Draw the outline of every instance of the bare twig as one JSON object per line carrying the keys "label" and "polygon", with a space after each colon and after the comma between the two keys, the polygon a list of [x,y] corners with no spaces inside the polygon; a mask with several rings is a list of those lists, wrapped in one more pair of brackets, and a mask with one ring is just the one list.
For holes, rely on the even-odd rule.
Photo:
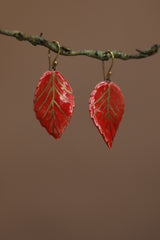
{"label": "bare twig", "polygon": [[[43,46],[57,53],[58,49],[58,48],[55,42],[49,41],[42,37],[42,32],[39,36],[35,36],[29,35],[23,32],[17,31],[12,31],[5,29],[0,29],[0,34],[4,34],[5,35],[14,37],[20,41],[26,41],[30,42],[33,46],[39,45]],[[71,49],[67,47],[61,46],[60,53],[61,55],[68,56],[72,56],[83,55],[101,60],[108,60],[112,57],[110,52],[108,50],[104,51],[94,50],[71,50]],[[158,52],[160,45],[156,44],[154,44],[154,45],[147,49],[142,51],[137,49],[135,50],[139,53],[135,54],[128,54],[124,52],[117,50],[113,50],[114,57],[123,60],[135,59],[139,59],[151,56]]]}

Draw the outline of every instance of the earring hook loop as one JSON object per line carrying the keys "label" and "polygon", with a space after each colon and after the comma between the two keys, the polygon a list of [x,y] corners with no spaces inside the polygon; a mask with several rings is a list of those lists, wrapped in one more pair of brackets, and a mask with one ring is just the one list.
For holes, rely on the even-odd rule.
{"label": "earring hook loop", "polygon": [[114,62],[114,55],[112,51],[108,50],[109,54],[110,53],[112,57],[112,62],[107,74],[106,76],[105,74],[105,70],[104,61],[102,61],[103,73],[105,82],[106,80],[109,81],[110,81],[110,77],[112,73],[111,70],[113,66]]}
{"label": "earring hook loop", "polygon": [[51,62],[50,49],[48,49],[48,54],[49,66],[49,70],[55,69],[53,70],[55,70],[58,63],[57,60],[58,56],[59,58],[60,52],[60,47],[61,49],[60,44],[59,42],[54,40],[55,41],[52,41],[56,43],[58,47],[58,51],[57,54],[52,63]]}

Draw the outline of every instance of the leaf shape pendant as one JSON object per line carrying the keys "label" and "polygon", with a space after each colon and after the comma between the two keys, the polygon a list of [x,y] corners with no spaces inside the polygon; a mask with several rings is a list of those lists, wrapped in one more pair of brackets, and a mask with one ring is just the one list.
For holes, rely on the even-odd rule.
{"label": "leaf shape pendant", "polygon": [[66,79],[64,78],[62,74],[57,71],[46,71],[41,77],[36,89],[34,99],[34,110],[36,114],[37,119],[38,119],[43,127],[45,127],[49,134],[51,134],[55,139],[60,138],[60,137],[68,124],[73,113],[73,109],[75,105],[74,102],[74,98],[71,87],[70,86]]}
{"label": "leaf shape pendant", "polygon": [[103,81],[96,85],[96,86],[91,95],[89,102],[89,109],[91,117],[94,123],[97,127],[103,137],[109,148],[111,148],[113,140],[124,112],[124,107],[125,105],[123,96],[120,89],[115,83],[108,81]]}

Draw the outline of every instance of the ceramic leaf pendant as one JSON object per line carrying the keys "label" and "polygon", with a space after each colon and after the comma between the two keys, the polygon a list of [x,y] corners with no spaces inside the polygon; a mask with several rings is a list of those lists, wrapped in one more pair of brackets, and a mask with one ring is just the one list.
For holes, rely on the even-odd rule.
{"label": "ceramic leaf pendant", "polygon": [[112,146],[112,143],[124,112],[124,99],[120,89],[115,83],[111,82],[103,81],[96,85],[96,86],[91,95],[89,102],[89,108],[91,117],[94,123],[95,124],[102,135],[109,148]]}
{"label": "ceramic leaf pendant", "polygon": [[64,78],[62,74],[56,71],[46,71],[42,76],[38,84],[35,92],[34,101],[34,110],[36,114],[37,119],[38,119],[43,127],[45,127],[49,134],[50,134],[56,138],[60,138],[60,137],[68,124],[73,113],[74,103],[74,98],[71,87],[70,86],[66,79]]}
{"label": "ceramic leaf pendant", "polygon": [[124,102],[124,98],[120,89],[116,84],[110,81],[111,69],[113,65],[114,57],[114,53],[108,50],[108,52],[112,57],[112,63],[109,70],[106,77],[105,75],[104,62],[104,60],[102,63],[103,65],[104,81],[101,82],[97,84],[91,95],[89,102],[89,109],[91,117],[94,123],[103,137],[109,148],[111,148],[112,144],[114,138],[120,123],[124,110],[125,103]]}

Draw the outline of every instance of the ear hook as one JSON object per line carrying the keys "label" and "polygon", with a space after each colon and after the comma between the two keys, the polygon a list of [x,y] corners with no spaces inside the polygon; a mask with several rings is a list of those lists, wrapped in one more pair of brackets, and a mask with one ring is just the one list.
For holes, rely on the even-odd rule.
{"label": "ear hook", "polygon": [[111,70],[113,66],[114,60],[114,55],[112,51],[108,50],[109,54],[110,53],[112,57],[112,62],[108,72],[106,76],[105,77],[105,72],[104,61],[102,61],[103,72],[104,76],[104,80],[107,81],[105,80],[110,81],[110,77],[112,73]]}
{"label": "ear hook", "polygon": [[59,42],[54,40],[55,41],[52,41],[56,43],[58,47],[58,51],[56,56],[51,65],[51,62],[50,49],[48,49],[48,54],[49,66],[49,70],[55,69],[53,70],[55,70],[58,63],[57,60],[58,56],[59,58],[60,52],[60,46]]}

